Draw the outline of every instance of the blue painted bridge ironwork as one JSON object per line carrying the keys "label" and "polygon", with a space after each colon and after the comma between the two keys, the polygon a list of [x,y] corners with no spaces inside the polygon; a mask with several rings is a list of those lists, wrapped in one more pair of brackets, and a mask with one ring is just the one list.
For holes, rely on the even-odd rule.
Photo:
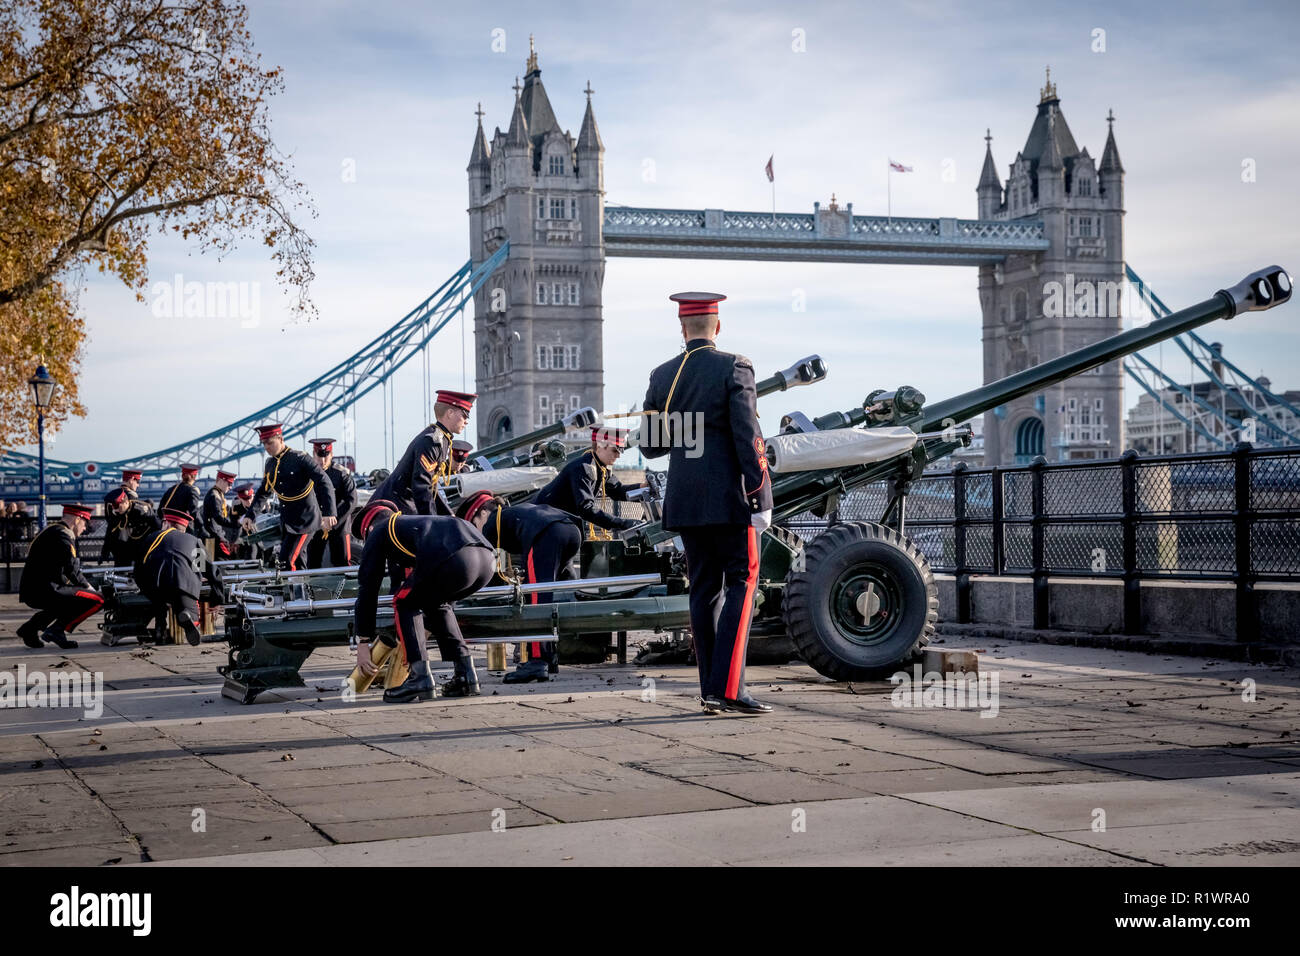
{"label": "blue painted bridge ironwork", "polygon": [[1042,222],[863,216],[853,216],[851,204],[843,209],[814,207],[812,214],[739,212],[716,209],[690,210],[607,206],[604,213],[603,234],[607,256],[953,265],[964,266],[1001,263],[1008,255],[1042,253],[1049,247]]}

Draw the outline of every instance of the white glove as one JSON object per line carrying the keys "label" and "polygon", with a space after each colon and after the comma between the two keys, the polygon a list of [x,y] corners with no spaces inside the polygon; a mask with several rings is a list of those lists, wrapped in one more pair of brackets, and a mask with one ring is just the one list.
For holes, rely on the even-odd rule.
{"label": "white glove", "polygon": [[751,524],[760,534],[772,525],[772,510],[768,509],[762,512],[755,513],[751,515]]}

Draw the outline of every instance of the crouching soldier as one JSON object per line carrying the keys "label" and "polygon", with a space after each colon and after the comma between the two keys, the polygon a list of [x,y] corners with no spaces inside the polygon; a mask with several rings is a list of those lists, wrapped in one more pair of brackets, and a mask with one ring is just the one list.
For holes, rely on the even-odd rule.
{"label": "crouching soldier", "polygon": [[149,502],[131,496],[129,489],[124,485],[106,495],[106,527],[104,543],[100,560],[115,567],[131,567],[139,557],[142,542],[160,528],[159,521]]}
{"label": "crouching soldier", "polygon": [[452,609],[452,603],[476,592],[490,581],[495,567],[495,551],[479,532],[459,518],[400,515],[391,501],[372,501],[354,517],[354,535],[363,542],[354,617],[357,640],[357,666],[366,677],[377,672],[370,655],[370,644],[376,633],[377,602],[382,582],[391,561],[397,561],[405,571],[404,579],[392,596],[396,632],[411,668],[406,682],[384,691],[384,701],[401,703],[434,698],[435,690],[420,620],[421,614],[432,630],[444,660],[455,661],[455,677],[442,688],[443,697],[478,695],[479,687],[469,652]]}
{"label": "crouching soldier", "polygon": [[205,549],[200,539],[186,532],[191,522],[188,513],[167,508],[162,514],[164,527],[147,543],[134,578],[142,594],[150,600],[153,606],[155,632],[154,639],[160,643],[167,641],[167,610],[172,610],[190,645],[199,645],[201,637],[198,627],[198,600],[202,587],[202,574],[205,564]]}
{"label": "crouching soldier", "polygon": [[640,523],[635,519],[617,517],[601,507],[601,499],[627,500],[628,492],[641,488],[643,484],[624,485],[611,475],[611,468],[626,447],[628,430],[595,426],[592,430],[592,447],[579,457],[568,463],[552,481],[538,492],[534,499],[536,504],[551,506],[586,521],[589,538],[596,537],[594,529],[621,530]]}
{"label": "crouching soldier", "polygon": [[28,648],[42,648],[42,640],[64,649],[76,648],[79,644],[65,634],[103,607],[104,598],[91,587],[81,571],[76,546],[76,538],[83,534],[91,516],[90,507],[78,504],[64,505],[61,521],[48,524],[31,543],[20,583],[20,601],[37,612],[16,630]]}
{"label": "crouching soldier", "polygon": [[[522,556],[528,583],[546,582],[572,578],[571,562],[581,549],[582,535],[572,516],[556,508],[534,504],[507,505],[503,499],[481,492],[466,501],[459,510],[461,515],[499,549]],[[503,678],[506,684],[550,680],[550,675],[558,672],[557,642],[553,641],[534,641],[529,643],[529,659]],[[530,603],[549,603],[553,600],[550,591],[530,594]]]}

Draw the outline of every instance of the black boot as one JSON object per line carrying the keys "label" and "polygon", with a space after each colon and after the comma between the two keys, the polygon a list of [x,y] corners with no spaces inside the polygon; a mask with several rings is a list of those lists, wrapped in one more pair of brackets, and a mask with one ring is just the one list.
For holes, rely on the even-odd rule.
{"label": "black boot", "polygon": [[464,658],[456,662],[454,675],[450,681],[444,683],[441,690],[441,697],[456,697],[477,696],[481,695],[477,676],[471,658]]}
{"label": "black boot", "polygon": [[60,629],[50,628],[42,636],[44,641],[48,643],[52,643],[62,649],[72,649],[78,647],[78,642],[67,637],[65,632]]}
{"label": "black boot", "polygon": [[418,660],[411,663],[407,679],[398,687],[386,689],[383,696],[384,702],[397,703],[404,703],[416,701],[428,701],[433,699],[436,691],[434,681],[429,669],[428,660]]}
{"label": "black boot", "polygon": [[43,643],[37,629],[34,625],[33,621],[30,620],[17,628],[17,633],[28,648],[39,649],[43,647]]}
{"label": "black boot", "polygon": [[178,622],[183,629],[189,644],[193,646],[198,646],[201,641],[201,634],[195,623],[189,617],[187,613],[178,617]]}
{"label": "black boot", "polygon": [[545,682],[551,680],[547,662],[539,658],[534,658],[520,665],[513,671],[504,677],[503,682],[508,684],[519,683],[525,683],[535,681]]}

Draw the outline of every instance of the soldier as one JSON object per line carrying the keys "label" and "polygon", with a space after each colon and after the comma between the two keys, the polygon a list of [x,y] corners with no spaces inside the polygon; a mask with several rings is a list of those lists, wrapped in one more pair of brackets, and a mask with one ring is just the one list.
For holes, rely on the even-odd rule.
{"label": "soldier", "polygon": [[468,464],[468,458],[473,447],[471,443],[458,439],[452,442],[451,449],[452,458],[449,473],[454,474],[460,473]]}
{"label": "soldier", "polygon": [[617,517],[601,508],[599,499],[627,500],[628,492],[644,487],[642,483],[624,485],[610,474],[611,467],[626,447],[628,430],[597,426],[592,429],[592,448],[567,464],[553,480],[536,494],[534,503],[554,507],[588,523],[588,537],[594,537],[594,527],[612,530],[627,529],[639,523],[637,519]]}
{"label": "soldier", "polygon": [[189,514],[179,510],[165,509],[162,514],[164,527],[147,542],[135,575],[135,580],[142,594],[152,602],[154,617],[154,640],[160,643],[167,641],[167,611],[172,610],[190,645],[198,646],[202,638],[196,623],[199,617],[198,600],[202,587],[202,574],[204,567],[204,544],[196,537],[186,532],[190,524]]}
{"label": "soldier", "polygon": [[334,463],[332,450],[335,439],[311,439],[315,458],[329,477],[334,491],[337,523],[333,531],[322,530],[315,534],[308,545],[307,568],[321,568],[325,549],[328,544],[331,567],[345,567],[351,565],[351,549],[350,516],[357,503],[357,491],[355,481],[350,472]]}
{"label": "soldier", "polygon": [[238,518],[232,514],[226,498],[226,493],[237,478],[235,474],[219,469],[216,474],[216,481],[203,500],[201,530],[205,538],[209,539],[213,542],[209,546],[208,557],[214,560],[228,558],[232,553],[232,542],[238,535],[240,528]]}
{"label": "soldier", "polygon": [[115,567],[129,567],[139,557],[141,545],[144,539],[159,529],[159,522],[150,503],[132,496],[129,488],[125,484],[105,497],[107,526],[100,561]]}
{"label": "soldier", "polygon": [[439,389],[434,407],[436,421],[413,439],[392,472],[375,491],[374,498],[392,501],[399,505],[403,514],[438,515],[453,516],[453,512],[439,483],[450,473],[452,440],[466,427],[476,394]]}
{"label": "soldier", "polygon": [[190,516],[191,525],[199,527],[202,510],[201,496],[196,486],[199,465],[187,464],[181,467],[181,482],[173,486],[161,496],[158,513],[168,509],[184,511]]}
{"label": "soldier", "polygon": [[[581,549],[582,535],[572,516],[554,507],[527,503],[510,506],[501,498],[481,491],[466,501],[459,510],[462,516],[473,524],[496,548],[522,556],[529,584],[572,578],[571,562]],[[505,684],[551,680],[550,675],[558,672],[557,642],[552,641],[532,641],[529,646],[529,660],[504,677]],[[551,603],[552,595],[549,591],[530,595],[531,603]]]}
{"label": "soldier", "polygon": [[317,529],[331,530],[336,524],[333,485],[324,471],[314,459],[302,452],[290,448],[284,443],[281,424],[273,423],[258,427],[259,436],[265,451],[270,456],[265,464],[263,481],[256,491],[248,514],[241,519],[241,525],[247,532],[254,530],[253,516],[259,511],[273,492],[278,498],[280,507],[281,537],[278,561],[282,570],[297,570],[302,568],[302,552],[307,541]]}
{"label": "soldier", "polygon": [[[749,359],[718,350],[714,341],[720,329],[717,304],[725,295],[692,292],[675,294],[686,352],[653,370],[643,407],[648,417],[639,446],[646,457],[670,456],[669,478],[663,508],[663,527],[679,532],[685,548],[690,586],[690,613],[701,685],[701,702],[707,712],[768,713],[772,708],[753,699],[745,689],[744,672],[748,634],[759,565],[759,536],[771,522],[772,496],[763,439],[757,423],[755,379]],[[699,442],[687,456],[680,422],[690,415]]]}
{"label": "soldier", "polygon": [[104,500],[106,511],[111,507],[110,498],[115,498],[119,490],[126,490],[129,498],[133,500],[138,499],[138,488],[142,475],[142,471],[129,469],[123,469],[122,482],[119,487],[108,492],[105,496]]}
{"label": "soldier", "polygon": [[28,648],[40,649],[43,641],[65,649],[77,648],[78,642],[67,638],[67,633],[103,607],[104,598],[91,587],[81,571],[76,548],[76,539],[85,531],[91,517],[91,508],[81,504],[64,504],[61,520],[48,525],[31,543],[20,583],[20,601],[37,612],[16,631]]}
{"label": "soldier", "polygon": [[388,501],[373,501],[354,516],[354,535],[364,542],[358,574],[358,587],[354,618],[358,637],[357,666],[367,677],[375,673],[368,647],[376,632],[376,607],[380,584],[391,561],[396,559],[407,569],[405,577],[392,597],[396,630],[411,668],[406,682],[384,692],[384,701],[400,703],[433,699],[435,689],[419,618],[421,614],[432,630],[444,660],[455,661],[455,677],[442,688],[442,697],[476,696],[480,692],[471,657],[452,610],[452,603],[476,592],[491,580],[495,564],[493,547],[469,524],[456,518],[400,515]]}

